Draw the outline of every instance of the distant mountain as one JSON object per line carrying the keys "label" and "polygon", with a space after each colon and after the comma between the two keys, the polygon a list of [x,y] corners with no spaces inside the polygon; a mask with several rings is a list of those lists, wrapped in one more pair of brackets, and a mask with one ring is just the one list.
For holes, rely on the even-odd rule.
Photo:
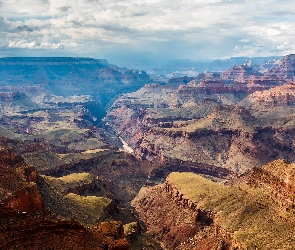
{"label": "distant mountain", "polygon": [[91,95],[94,100],[101,103],[104,107],[109,101],[117,95],[120,94],[137,90],[145,84],[151,82],[151,80],[147,73],[141,70],[136,70],[118,67],[110,64],[104,59],[82,58],[56,57],[9,57],[7,58],[0,58],[0,91],[9,91],[21,88],[25,92],[33,95],[38,92],[38,87],[47,91],[52,94],[65,96],[74,95]]}
{"label": "distant mountain", "polygon": [[272,57],[232,57],[227,59],[205,60],[155,60],[157,61],[148,60],[129,62],[118,62],[119,65],[124,65],[131,68],[139,68],[145,70],[153,79],[166,82],[168,81],[168,79],[186,76],[190,77],[194,77],[200,73],[205,71],[210,72],[222,72],[234,66],[239,65],[244,65],[251,66],[255,70],[263,73],[267,71],[272,68],[277,66],[278,60],[282,59],[282,57],[274,56]]}

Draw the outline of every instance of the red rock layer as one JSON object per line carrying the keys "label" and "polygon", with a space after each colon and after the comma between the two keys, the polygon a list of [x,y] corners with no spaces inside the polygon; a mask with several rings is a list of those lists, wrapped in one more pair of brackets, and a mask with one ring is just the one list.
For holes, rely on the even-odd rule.
{"label": "red rock layer", "polygon": [[136,210],[139,215],[139,219],[144,222],[144,223],[147,228],[147,233],[155,238],[163,244],[165,248],[170,250],[175,249],[208,250],[215,249],[222,249],[227,250],[232,249],[239,250],[243,248],[236,242],[232,238],[231,234],[225,231],[214,222],[214,214],[209,211],[205,211],[197,208],[196,202],[183,198],[183,195],[179,193],[179,191],[168,183],[165,183],[148,189],[143,197],[139,195],[133,202]]}
{"label": "red rock layer", "polygon": [[276,201],[281,205],[289,209],[295,209],[295,164],[287,164],[285,160],[277,160],[266,165],[261,168],[253,168],[249,174],[247,178],[249,184],[255,187],[261,188],[267,191],[274,199]]}
{"label": "red rock layer", "polygon": [[36,172],[34,168],[25,166],[23,167],[19,167],[15,169],[0,162],[0,175],[1,179],[0,186],[1,193],[0,197],[0,201],[4,203],[6,207],[23,212],[34,212],[39,211],[43,209],[43,204],[41,196],[37,186],[35,182],[36,180]]}

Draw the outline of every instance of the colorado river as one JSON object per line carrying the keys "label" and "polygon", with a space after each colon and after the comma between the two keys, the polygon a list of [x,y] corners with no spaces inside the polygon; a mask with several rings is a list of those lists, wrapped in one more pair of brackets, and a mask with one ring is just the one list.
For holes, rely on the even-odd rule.
{"label": "colorado river", "polygon": [[123,149],[120,149],[123,151],[127,153],[131,153],[129,154],[133,153],[134,150],[120,137],[119,138],[123,144]]}

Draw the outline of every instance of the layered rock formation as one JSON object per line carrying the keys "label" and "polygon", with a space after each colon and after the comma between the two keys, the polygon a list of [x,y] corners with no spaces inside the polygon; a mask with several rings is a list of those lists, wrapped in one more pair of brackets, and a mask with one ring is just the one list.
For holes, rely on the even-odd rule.
{"label": "layered rock formation", "polygon": [[[207,180],[195,174],[189,173],[173,173],[168,176],[165,184],[143,189],[132,203],[146,227],[148,233],[158,239],[168,249],[288,249],[292,249],[295,243],[293,234],[294,220],[294,213],[286,211],[286,206],[278,206],[269,195],[269,188],[283,194],[285,189],[290,190],[287,186],[283,187],[280,183],[272,180],[279,177],[277,172],[272,172],[274,179],[268,180],[265,174],[258,171],[251,175],[251,183],[265,183],[262,188],[253,188],[243,181],[233,186],[227,186]],[[285,164],[276,167],[283,171]],[[278,163],[272,163],[271,166],[278,166]]]}
{"label": "layered rock formation", "polygon": [[43,209],[43,202],[40,193],[36,184],[36,171],[34,167],[26,166],[24,162],[18,155],[14,153],[12,149],[6,148],[2,148],[0,152],[0,166],[1,176],[0,189],[1,195],[0,199],[2,203],[6,208],[10,208],[17,211],[28,212],[35,212]]}
{"label": "layered rock formation", "polygon": [[[90,229],[86,229],[78,221],[63,219],[58,219],[55,214],[48,211],[48,204],[44,203],[38,187],[36,181],[40,182],[38,175],[35,168],[25,165],[24,160],[10,148],[2,148],[0,152],[0,174],[1,178],[0,185],[0,249],[40,249],[44,248],[44,243],[48,249],[107,249],[129,249],[129,244],[124,237],[123,223],[114,221],[101,223],[95,225]],[[68,193],[73,190],[67,190]]]}
{"label": "layered rock formation", "polygon": [[267,73],[266,73],[265,77],[272,78],[278,80],[293,80],[293,78],[295,74],[294,68],[295,64],[295,54],[289,54],[291,55],[286,55],[282,60],[278,62],[279,64],[277,67],[273,68]]}
{"label": "layered rock formation", "polygon": [[73,95],[93,95],[94,99],[104,105],[112,99],[115,95],[135,90],[147,83],[151,81],[149,77],[144,71],[136,70],[131,70],[124,68],[120,68],[114,65],[109,64],[106,60],[87,58],[48,57],[36,57],[24,58],[16,57],[14,58],[1,58],[0,64],[1,88],[4,89],[10,88],[6,86],[21,86],[23,92],[25,86],[35,86],[39,85],[49,91],[53,94],[66,96]]}
{"label": "layered rock formation", "polygon": [[291,129],[293,127],[294,113],[295,87],[294,82],[289,82],[284,85],[272,88],[266,91],[258,91],[250,95],[246,98],[239,103],[239,104],[252,111],[250,112],[263,121],[263,123],[269,126],[276,126],[287,129],[287,128]]}
{"label": "layered rock formation", "polygon": [[136,92],[122,96],[113,104],[104,120],[105,127],[119,136],[132,148],[134,154],[137,158],[165,164],[175,165],[184,167],[188,165],[198,173],[204,173],[204,167],[215,172],[220,168],[225,168],[237,174],[241,174],[247,171],[253,166],[261,166],[270,161],[281,158],[291,161],[295,159],[293,142],[295,138],[293,134],[294,126],[293,104],[294,86],[290,81],[293,54],[284,58],[276,69],[281,72],[279,80],[271,76],[270,72],[275,72],[275,69],[263,75],[254,70],[248,65],[236,66],[220,75],[216,74],[207,74],[199,75],[185,85],[181,85],[175,90],[176,84],[180,79],[165,86],[152,84],[144,87]]}
{"label": "layered rock formation", "polygon": [[[160,241],[166,249],[262,249],[287,249],[295,244],[292,237],[294,200],[292,166],[280,161],[258,168],[270,161],[282,158],[289,162],[295,160],[294,141],[294,115],[295,87],[291,81],[293,56],[289,55],[281,62],[279,67],[263,75],[255,70],[251,63],[234,67],[223,73],[205,73],[198,76],[173,79],[166,84],[148,84],[138,89],[150,80],[146,73],[119,68],[104,61],[89,59],[58,58],[0,59],[0,71],[3,76],[3,84],[15,84],[0,87],[1,110],[0,129],[0,142],[4,148],[0,153],[4,179],[1,188],[3,214],[7,213],[15,225],[3,219],[3,224],[9,234],[1,233],[3,239],[10,235],[11,241],[5,239],[3,247],[10,248],[23,244],[24,248],[40,248],[47,234],[52,241],[49,245],[52,249],[66,248],[81,249],[125,249],[129,246],[123,234],[121,221],[125,224],[125,233],[134,249],[151,246],[155,249],[162,249],[151,237]],[[221,185],[192,174],[170,174],[165,184],[142,190],[133,203],[141,222],[137,223],[138,217],[129,204],[143,186],[157,184],[173,171],[198,173],[216,181],[239,182],[231,187]],[[123,95],[114,102],[103,122],[105,128],[98,128],[106,104],[117,94],[136,90],[136,92]],[[20,67],[26,70],[13,78],[13,70]],[[142,229],[147,228],[148,236],[140,234],[139,224]],[[243,179],[236,179],[237,174],[244,176],[247,171],[252,171]],[[61,234],[64,239],[54,236],[54,229]],[[22,231],[20,223],[33,231]],[[67,241],[69,234],[73,236],[73,241]],[[30,239],[30,234],[35,240],[36,247]],[[19,237],[19,231],[28,237]],[[70,221],[64,218],[73,218],[78,221]],[[271,222],[267,225],[262,223],[267,220]],[[275,71],[278,77],[271,76]],[[80,223],[89,227],[85,229]],[[60,240],[60,246],[55,245]]]}

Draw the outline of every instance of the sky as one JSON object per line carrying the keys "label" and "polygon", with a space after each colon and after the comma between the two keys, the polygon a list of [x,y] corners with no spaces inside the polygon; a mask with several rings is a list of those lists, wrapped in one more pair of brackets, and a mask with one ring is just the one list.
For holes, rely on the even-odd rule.
{"label": "sky", "polygon": [[13,56],[66,56],[103,58],[111,60],[207,60],[237,56],[255,57],[260,56],[281,56],[295,52],[295,1],[287,0],[158,0],[145,1],[141,0],[15,0],[0,0],[0,57]]}

